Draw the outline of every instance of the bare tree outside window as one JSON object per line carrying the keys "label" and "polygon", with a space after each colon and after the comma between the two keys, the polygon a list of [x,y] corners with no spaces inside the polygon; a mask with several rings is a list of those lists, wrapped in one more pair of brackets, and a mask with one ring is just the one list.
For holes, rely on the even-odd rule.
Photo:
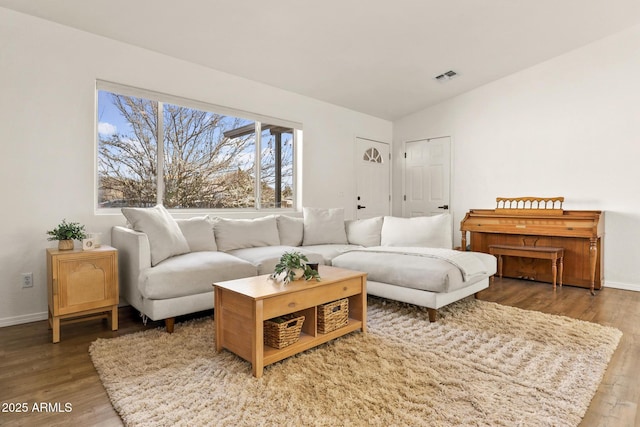
{"label": "bare tree outside window", "polygon": [[248,125],[254,126],[253,121],[172,105],[165,105],[164,112],[164,166],[165,170],[164,179],[165,186],[164,205],[168,208],[240,208],[251,207],[255,205],[253,178],[255,158],[255,132],[239,137],[231,138],[225,136],[225,131]]}
{"label": "bare tree outside window", "polygon": [[[162,104],[163,154],[162,160],[164,192],[162,199],[166,208],[252,208],[256,206],[256,138],[254,121],[171,104]],[[159,102],[99,90],[98,121],[98,161],[99,207],[152,206],[157,202]],[[263,139],[260,152],[261,202],[266,207],[292,207],[293,181],[293,129],[277,128],[279,149],[275,149],[276,138],[266,130],[260,135]],[[281,203],[283,198],[289,202]]]}
{"label": "bare tree outside window", "polygon": [[98,153],[99,206],[153,206],[156,202],[157,184],[157,144],[158,106],[157,102],[131,97],[118,96],[114,95],[111,100],[115,108],[119,111],[122,118],[129,126],[116,134],[115,129],[111,123],[99,122],[98,132],[99,136]]}

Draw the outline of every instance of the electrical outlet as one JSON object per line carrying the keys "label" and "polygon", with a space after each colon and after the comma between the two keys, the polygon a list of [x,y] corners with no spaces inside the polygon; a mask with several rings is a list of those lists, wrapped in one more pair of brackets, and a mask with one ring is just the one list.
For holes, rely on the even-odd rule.
{"label": "electrical outlet", "polygon": [[26,288],[33,287],[33,273],[29,272],[31,273],[22,273],[21,278],[22,276],[22,288]]}

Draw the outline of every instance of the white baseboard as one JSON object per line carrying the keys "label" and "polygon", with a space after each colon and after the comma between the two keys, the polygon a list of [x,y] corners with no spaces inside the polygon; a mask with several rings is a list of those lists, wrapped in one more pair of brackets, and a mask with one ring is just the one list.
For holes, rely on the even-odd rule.
{"label": "white baseboard", "polygon": [[16,316],[12,317],[0,318],[0,327],[12,326],[15,325],[34,322],[48,319],[48,312],[42,312],[40,313],[35,313],[24,315]]}
{"label": "white baseboard", "polygon": [[630,284],[617,282],[605,281],[604,285],[605,287],[633,291],[640,292],[640,284]]}

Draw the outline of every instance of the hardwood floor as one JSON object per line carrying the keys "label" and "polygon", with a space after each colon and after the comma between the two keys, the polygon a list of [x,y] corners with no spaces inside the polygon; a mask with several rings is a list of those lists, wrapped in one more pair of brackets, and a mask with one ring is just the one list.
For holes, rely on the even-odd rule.
{"label": "hardwood floor", "polygon": [[[159,322],[149,322],[145,327],[135,311],[129,307],[120,307],[120,331],[112,332],[105,320],[94,320],[62,326],[60,343],[52,344],[46,321],[0,328],[0,425],[5,426],[118,426],[123,424],[112,407],[92,364],[87,350],[90,343],[98,338],[109,338],[163,325]],[[565,286],[554,294],[551,285],[510,279],[496,279],[489,289],[481,292],[478,298],[507,305],[580,319],[619,328],[624,334],[600,386],[580,426],[616,427],[640,425],[638,407],[640,397],[640,293],[606,288],[592,297],[587,289]],[[28,413],[4,412],[12,408],[8,405],[27,403]],[[49,404],[49,412],[35,412],[32,407],[41,403]],[[145,357],[133,353],[130,357]]]}

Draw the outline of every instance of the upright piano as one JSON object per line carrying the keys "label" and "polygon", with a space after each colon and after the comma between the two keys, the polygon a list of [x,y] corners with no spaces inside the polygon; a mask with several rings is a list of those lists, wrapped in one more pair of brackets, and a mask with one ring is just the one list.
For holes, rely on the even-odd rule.
{"label": "upright piano", "polygon": [[[601,289],[604,280],[603,273],[604,250],[603,246],[604,228],[604,212],[587,210],[562,210],[563,197],[544,198],[538,197],[521,197],[517,198],[496,198],[496,209],[471,209],[461,222],[462,248],[474,251],[489,253],[489,246],[494,244],[509,245],[559,247],[564,248],[564,266],[563,283],[592,289]],[[552,273],[546,260],[506,257],[503,261],[503,276],[528,279],[552,283]],[[467,231],[471,236],[467,247]]]}

